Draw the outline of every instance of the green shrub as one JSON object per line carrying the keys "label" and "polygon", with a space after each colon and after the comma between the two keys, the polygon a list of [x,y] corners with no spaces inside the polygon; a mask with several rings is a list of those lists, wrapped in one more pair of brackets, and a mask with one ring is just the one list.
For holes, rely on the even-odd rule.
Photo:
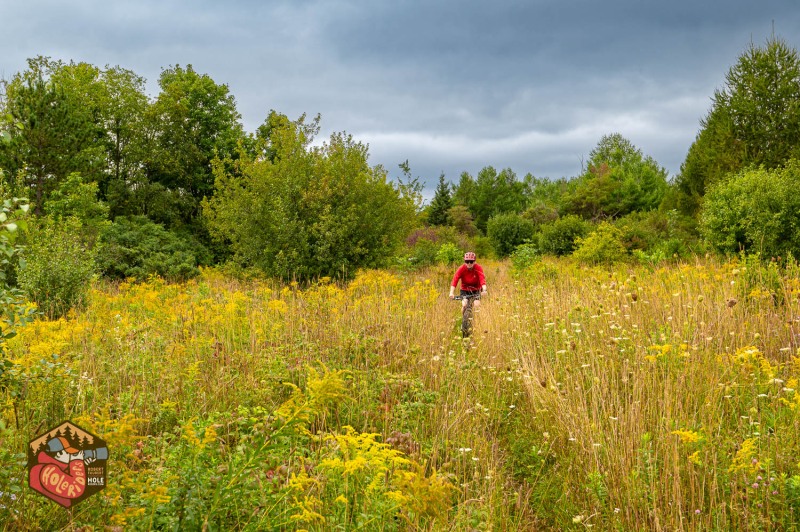
{"label": "green shrub", "polygon": [[197,266],[207,264],[210,259],[208,250],[198,243],[166,230],[161,226],[142,216],[118,217],[111,225],[103,229],[100,235],[97,262],[102,274],[113,279],[137,278],[144,279],[152,275],[157,275],[169,280],[184,280],[200,274]]}
{"label": "green shrub", "polygon": [[463,205],[456,205],[448,210],[448,219],[458,232],[469,237],[477,236],[479,232],[475,224],[474,220],[467,207]]}
{"label": "green shrub", "polygon": [[[18,242],[20,230],[27,228],[27,216],[29,205],[26,199],[13,198],[4,200],[0,206],[0,319],[3,323],[3,329],[0,333],[0,392],[10,389],[15,396],[23,384],[12,371],[16,364],[7,356],[7,340],[16,336],[16,328],[32,320],[34,316],[32,309],[27,305],[24,292],[12,283],[9,273],[16,275],[17,270],[25,265],[18,262],[22,249]],[[8,464],[8,454],[0,449],[0,459],[5,459]],[[0,440],[3,439],[3,423],[0,419]],[[4,479],[0,473],[0,486]]]}
{"label": "green shrub", "polygon": [[438,249],[436,256],[436,262],[442,264],[453,265],[459,263],[463,256],[462,250],[452,243],[445,243]]}
{"label": "green shrub", "polygon": [[741,250],[753,253],[757,252],[766,257],[785,256],[790,252],[797,254],[800,250],[800,162],[792,159],[784,169],[768,170],[762,168],[742,171],[714,185],[706,195],[700,222],[701,233],[713,247],[725,253],[735,253]]}
{"label": "green shrub", "polygon": [[410,250],[410,254],[408,260],[410,264],[416,267],[423,267],[432,265],[437,262],[437,255],[439,247],[436,243],[424,238],[419,238]]}
{"label": "green shrub", "polygon": [[669,238],[656,244],[646,251],[641,249],[635,249],[631,252],[634,258],[639,262],[643,264],[652,266],[665,261],[687,257],[691,252],[684,241],[678,238]]}
{"label": "green shrub", "polygon": [[668,236],[669,230],[668,218],[666,213],[658,211],[652,211],[648,212],[637,212],[631,213],[614,221],[614,225],[620,230],[622,241],[628,251],[639,250],[649,250],[660,241]]}
{"label": "green shrub", "polygon": [[57,318],[66,314],[71,308],[80,306],[85,298],[92,278],[96,271],[94,252],[85,246],[82,234],[82,225],[78,219],[72,217],[57,221],[48,216],[31,223],[24,254],[26,266],[18,271],[19,285],[37,305],[40,311],[51,318]]}
{"label": "green shrub", "polygon": [[514,269],[518,271],[524,270],[537,263],[541,260],[541,254],[536,244],[535,244],[529,242],[519,245],[511,255],[511,262]]}
{"label": "green shrub", "polygon": [[510,255],[516,247],[531,239],[534,234],[534,223],[518,214],[509,213],[494,216],[488,221],[487,230],[487,235],[491,241],[495,252],[500,257],[504,257]]}
{"label": "green shrub", "polygon": [[531,221],[537,227],[546,223],[552,222],[558,219],[559,216],[557,207],[541,202],[536,202],[521,214],[523,217]]}
{"label": "green shrub", "polygon": [[[405,270],[426,267],[438,263],[450,263],[451,260],[460,261],[464,250],[474,250],[481,258],[491,256],[491,249],[486,238],[477,237],[471,238],[458,232],[454,227],[446,226],[439,226],[435,227],[424,227],[413,230],[405,241],[405,249],[395,257],[395,266]],[[457,258],[451,259],[448,254],[456,254]]]}
{"label": "green shrub", "polygon": [[74,218],[80,221],[80,233],[83,240],[89,247],[93,247],[102,228],[108,225],[109,208],[104,202],[97,200],[98,190],[98,183],[86,181],[79,173],[71,173],[63,183],[51,195],[44,205],[44,211],[52,220],[62,221],[68,218]]}
{"label": "green shrub", "polygon": [[470,249],[475,252],[479,260],[494,257],[492,242],[488,237],[476,236],[471,241],[471,245],[466,246],[466,249]]}
{"label": "green shrub", "polygon": [[574,215],[568,215],[553,222],[542,225],[539,237],[539,249],[544,253],[561,256],[571,254],[576,247],[575,240],[584,237],[591,230],[591,224],[578,216]]}
{"label": "green shrub", "polygon": [[592,264],[610,264],[624,260],[626,256],[626,250],[621,240],[622,233],[619,229],[607,222],[602,222],[594,232],[590,233],[587,237],[578,239],[576,243],[578,247],[572,255],[581,262]]}

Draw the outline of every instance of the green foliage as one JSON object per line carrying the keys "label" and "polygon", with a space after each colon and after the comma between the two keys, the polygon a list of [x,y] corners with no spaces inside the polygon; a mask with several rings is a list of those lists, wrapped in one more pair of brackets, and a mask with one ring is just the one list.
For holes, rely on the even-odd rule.
{"label": "green foliage", "polygon": [[236,174],[229,173],[222,165],[217,165],[217,194],[203,205],[212,233],[217,239],[230,241],[236,262],[258,267],[270,275],[287,278],[308,279],[324,276],[350,277],[360,268],[378,266],[386,262],[414,221],[415,207],[410,198],[401,196],[400,191],[387,181],[385,172],[379,167],[369,167],[367,163],[367,147],[344,134],[333,134],[329,142],[320,147],[310,147],[313,136],[318,130],[318,121],[308,125],[302,119],[297,122],[285,124],[272,130],[271,146],[275,151],[275,160],[243,160],[238,163]]}
{"label": "green foliage", "polygon": [[701,207],[701,199],[711,187],[727,175],[752,165],[773,169],[782,165],[790,158],[800,156],[800,59],[795,49],[788,46],[781,38],[770,38],[764,46],[750,45],[727,74],[724,88],[715,91],[711,110],[701,122],[701,129],[682,166],[677,186],[684,198],[682,207],[689,212],[695,212]]}
{"label": "green foliage", "polygon": [[463,251],[454,244],[449,242],[441,245],[436,254],[436,262],[441,264],[452,265],[459,263],[462,259],[463,255]]}
{"label": "green foliage", "polygon": [[[444,226],[430,226],[416,229],[405,240],[405,249],[400,253],[401,257],[398,257],[399,265],[405,269],[413,269],[430,266],[434,264],[449,261],[449,256],[454,253],[453,249],[462,250],[472,247],[472,240],[457,232],[454,227]],[[461,251],[457,251],[459,255],[457,260],[461,261]]]}
{"label": "green foliage", "polygon": [[622,242],[622,234],[619,229],[607,222],[602,222],[594,231],[584,238],[580,238],[575,242],[578,246],[572,255],[581,262],[592,264],[612,264],[624,260],[627,254],[625,247]]}
{"label": "green foliage", "polygon": [[530,220],[537,228],[546,223],[556,221],[559,217],[559,213],[557,208],[548,204],[541,202],[535,202],[522,213],[522,216],[526,219]]}
{"label": "green foliage", "polygon": [[97,183],[85,181],[79,173],[72,173],[66,179],[45,203],[44,210],[48,217],[55,221],[62,222],[72,218],[77,221],[74,228],[82,238],[85,245],[92,249],[102,228],[108,225],[109,208],[105,202],[98,200],[98,187]]}
{"label": "green foliage", "polygon": [[46,217],[31,223],[24,255],[27,265],[17,273],[19,285],[37,305],[40,311],[50,318],[54,319],[65,315],[70,309],[81,306],[86,296],[91,280],[95,273],[94,252],[86,248],[81,233],[81,222],[75,218],[57,219]]}
{"label": "green foliage", "polygon": [[518,213],[522,211],[525,205],[524,184],[517,180],[516,174],[511,169],[505,169],[498,173],[492,166],[487,166],[480,171],[474,180],[468,173],[463,174],[454,194],[456,202],[467,206],[474,219],[476,227],[482,232],[486,232],[489,219],[498,214],[509,213]]}
{"label": "green foliage", "polygon": [[452,225],[460,233],[470,237],[478,236],[478,230],[470,213],[468,208],[463,205],[456,205],[448,210],[448,219]]}
{"label": "green foliage", "polygon": [[98,187],[97,183],[85,181],[79,173],[71,173],[60,185],[58,189],[54,191],[50,198],[44,205],[45,214],[61,220],[71,217],[77,218],[84,224],[96,225],[108,219],[109,211],[108,206],[97,199]]}
{"label": "green foliage", "polygon": [[561,209],[565,195],[568,192],[570,184],[569,180],[565,178],[554,179],[544,178],[538,178],[528,173],[523,180],[524,186],[524,194],[528,200],[529,208],[539,205],[545,206],[549,209],[555,209],[557,213]]}
{"label": "green foliage", "polygon": [[[162,71],[159,81],[161,92],[149,111],[149,118],[160,132],[148,163],[155,170],[153,179],[168,189],[186,192],[198,202],[213,191],[214,181],[211,162],[216,157],[235,157],[237,145],[243,134],[234,98],[226,85],[216,83],[210,76],[196,72],[190,64],[184,68],[177,65]],[[198,213],[189,211],[190,216]]]}
{"label": "green foliage", "polygon": [[649,250],[670,235],[668,215],[661,211],[650,211],[648,212],[637,212],[631,213],[614,221],[614,226],[619,229],[622,242],[628,251],[641,250]]}
{"label": "green foliage", "polygon": [[495,257],[492,240],[489,237],[477,236],[471,240],[471,245],[467,247],[473,250],[479,258],[488,258]]}
{"label": "green foliage", "polygon": [[544,253],[560,256],[571,254],[576,247],[576,239],[584,237],[589,231],[591,227],[590,223],[575,215],[568,215],[553,222],[542,225],[539,237],[539,249]]}
{"label": "green foliage", "polygon": [[784,483],[786,492],[786,499],[787,505],[794,516],[800,516],[800,475],[797,474],[790,476],[784,474],[781,479]]}
{"label": "green foliage", "polygon": [[13,396],[19,386],[19,380],[15,379],[13,371],[15,364],[7,358],[7,341],[15,336],[17,328],[32,320],[34,313],[34,309],[26,304],[24,292],[9,282],[9,273],[25,268],[24,260],[19,259],[22,249],[17,242],[20,231],[27,228],[26,217],[30,206],[25,199],[14,198],[4,200],[0,212],[0,320],[2,320],[2,332],[0,332],[0,392],[10,388]]}
{"label": "green foliage", "polygon": [[505,257],[512,253],[516,247],[533,238],[534,234],[534,223],[518,214],[512,214],[510,213],[497,215],[490,219],[488,225],[488,236],[492,243],[496,254],[500,257]]}
{"label": "green foliage", "polygon": [[537,244],[528,242],[517,246],[511,256],[511,262],[514,269],[518,271],[524,270],[539,262],[541,259],[541,252],[540,252]]}
{"label": "green foliage", "polygon": [[30,194],[36,214],[41,214],[45,202],[56,187],[72,172],[78,171],[87,175],[97,175],[99,164],[98,154],[101,150],[95,143],[99,131],[89,106],[69,86],[58,79],[57,72],[64,67],[62,63],[39,57],[28,61],[30,69],[16,75],[10,82],[6,82],[0,127],[8,141],[0,144],[0,166],[11,176],[21,175],[26,190],[16,190],[17,194]]}
{"label": "green foliage", "polygon": [[[423,197],[422,193],[424,187],[418,176],[413,176],[408,160],[398,165],[404,177],[397,177],[397,188],[400,198],[413,204],[416,212],[422,211]],[[376,171],[383,173],[382,167],[376,167]],[[317,116],[317,121],[320,119]]]}
{"label": "green foliage", "polygon": [[201,244],[182,237],[172,232],[142,216],[118,217],[111,225],[104,228],[99,236],[96,262],[100,271],[103,275],[113,279],[135,278],[142,280],[152,275],[156,275],[171,280],[184,280],[195,276],[199,273],[198,266],[209,263],[210,258],[208,252]]}
{"label": "green foliage", "polygon": [[440,246],[434,242],[424,238],[419,238],[411,249],[408,259],[409,265],[416,267],[423,267],[430,266],[437,263]]}
{"label": "green foliage", "polygon": [[471,175],[467,172],[463,172],[460,176],[459,181],[453,192],[453,200],[456,205],[461,205],[466,207],[470,205],[473,199],[475,192],[475,181]]}
{"label": "green foliage", "polygon": [[700,220],[701,233],[713,247],[722,252],[735,253],[741,250],[760,253],[765,256],[787,256],[788,252],[800,256],[800,162],[792,159],[784,169],[769,170],[764,168],[742,171],[718,183],[710,189],[706,197]]}
{"label": "green foliage", "polygon": [[617,217],[631,212],[653,210],[659,206],[667,189],[667,171],[649,156],[645,157],[639,149],[619,134],[604,135],[591,153],[587,171],[570,184],[572,190],[566,195],[564,208],[567,212],[579,214],[586,218],[598,218]]}
{"label": "green foliage", "polygon": [[428,223],[431,225],[450,225],[449,214],[449,210],[453,207],[453,203],[451,191],[451,185],[445,181],[445,176],[441,173],[435,193],[428,211]]}

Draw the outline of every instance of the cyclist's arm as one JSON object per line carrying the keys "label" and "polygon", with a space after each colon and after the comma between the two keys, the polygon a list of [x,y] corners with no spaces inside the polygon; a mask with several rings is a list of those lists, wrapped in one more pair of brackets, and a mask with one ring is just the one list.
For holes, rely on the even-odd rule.
{"label": "cyclist's arm", "polygon": [[478,274],[479,279],[479,283],[481,287],[481,292],[485,294],[487,291],[487,289],[485,277],[482,267],[478,267],[476,264],[476,270]]}
{"label": "cyclist's arm", "polygon": [[451,283],[449,297],[453,298],[455,294],[455,289],[458,284],[460,278],[464,267],[462,264],[457,270],[455,274]]}

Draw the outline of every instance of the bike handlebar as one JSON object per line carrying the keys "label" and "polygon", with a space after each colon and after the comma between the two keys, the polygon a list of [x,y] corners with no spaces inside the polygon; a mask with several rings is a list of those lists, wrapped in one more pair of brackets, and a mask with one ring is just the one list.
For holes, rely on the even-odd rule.
{"label": "bike handlebar", "polygon": [[479,292],[478,294],[472,295],[458,295],[453,297],[453,300],[462,300],[466,299],[468,300],[472,299],[473,300],[477,299],[481,299],[481,295]]}

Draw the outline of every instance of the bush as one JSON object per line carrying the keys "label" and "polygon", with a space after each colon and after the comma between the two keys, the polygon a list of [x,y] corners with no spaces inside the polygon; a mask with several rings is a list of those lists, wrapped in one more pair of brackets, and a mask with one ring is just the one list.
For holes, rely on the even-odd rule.
{"label": "bush", "polygon": [[541,202],[537,202],[522,213],[523,217],[531,221],[535,226],[539,226],[557,220],[559,216],[558,209],[554,206]]}
{"label": "bush", "polygon": [[471,245],[465,246],[465,249],[469,249],[475,252],[479,260],[494,257],[494,253],[491,239],[487,237],[476,236],[471,241]]}
{"label": "bush", "polygon": [[79,173],[71,173],[63,183],[51,195],[44,205],[44,212],[55,221],[62,221],[72,217],[80,222],[79,232],[84,243],[89,247],[93,247],[102,228],[108,225],[109,208],[104,202],[97,200],[98,190],[98,183],[86,181]]}
{"label": "bush", "polygon": [[436,262],[441,264],[452,265],[459,263],[462,260],[463,254],[462,250],[452,243],[445,243],[438,249],[436,256]]}
{"label": "bush", "polygon": [[584,237],[590,230],[592,224],[575,215],[568,215],[553,222],[542,225],[539,237],[539,249],[544,253],[561,256],[571,254],[576,247],[575,240]]}
{"label": "bush", "polygon": [[658,211],[651,211],[649,212],[635,212],[627,215],[615,221],[614,224],[619,230],[621,240],[628,251],[641,250],[649,250],[659,242],[668,236],[668,219],[665,213]]}
{"label": "bush", "polygon": [[18,272],[19,285],[37,305],[40,311],[52,319],[64,316],[72,307],[78,307],[83,303],[92,278],[96,271],[93,252],[84,245],[82,235],[82,224],[75,218],[69,218],[59,221],[46,217],[31,224],[24,256],[27,265]]}
{"label": "bush", "polygon": [[581,262],[592,264],[609,264],[621,261],[626,257],[626,250],[621,240],[622,235],[620,230],[607,222],[602,222],[595,231],[590,234],[585,238],[581,238],[577,240],[578,247],[572,256]]}
{"label": "bush", "polygon": [[529,242],[519,245],[511,255],[511,261],[514,269],[520,271],[524,270],[537,263],[541,260],[541,254],[537,245]]}
{"label": "bush", "polygon": [[182,281],[200,274],[197,266],[209,263],[209,252],[200,244],[168,231],[161,226],[142,216],[131,216],[118,218],[100,233],[97,263],[102,274],[113,279],[137,278],[144,279],[154,274],[169,280]]}
{"label": "bush", "polygon": [[406,247],[395,259],[397,266],[403,269],[412,269],[424,267],[439,263],[449,263],[451,254],[457,255],[456,262],[460,261],[464,250],[474,250],[481,258],[491,255],[491,249],[486,239],[480,237],[470,238],[458,232],[454,227],[445,226],[425,227],[416,229],[405,239]]}
{"label": "bush", "polygon": [[497,215],[493,217],[488,221],[487,230],[487,235],[491,241],[495,252],[500,257],[504,257],[510,255],[516,247],[531,239],[534,234],[534,223],[517,214],[510,213]]}
{"label": "bush", "polygon": [[417,267],[423,267],[432,265],[437,262],[437,254],[440,247],[435,243],[425,238],[421,238],[416,241],[415,245],[411,248],[408,260],[411,265]]}
{"label": "bush", "polygon": [[448,210],[448,218],[458,232],[469,237],[473,237],[477,236],[479,232],[476,226],[473,218],[467,207],[463,205],[456,205]]}
{"label": "bush", "polygon": [[800,256],[800,174],[800,162],[793,160],[785,168],[776,170],[756,169],[747,170],[731,176],[713,186],[706,196],[700,222],[701,232],[710,244],[718,250],[727,253],[735,253],[741,251],[758,252],[765,256],[786,256],[790,251]]}
{"label": "bush", "polygon": [[697,240],[696,223],[693,218],[679,214],[677,210],[656,211],[632,213],[615,221],[614,225],[622,232],[621,240],[629,252],[640,250],[647,255],[657,255],[661,253],[667,258],[677,255],[684,258],[689,252],[689,247],[697,247]]}

